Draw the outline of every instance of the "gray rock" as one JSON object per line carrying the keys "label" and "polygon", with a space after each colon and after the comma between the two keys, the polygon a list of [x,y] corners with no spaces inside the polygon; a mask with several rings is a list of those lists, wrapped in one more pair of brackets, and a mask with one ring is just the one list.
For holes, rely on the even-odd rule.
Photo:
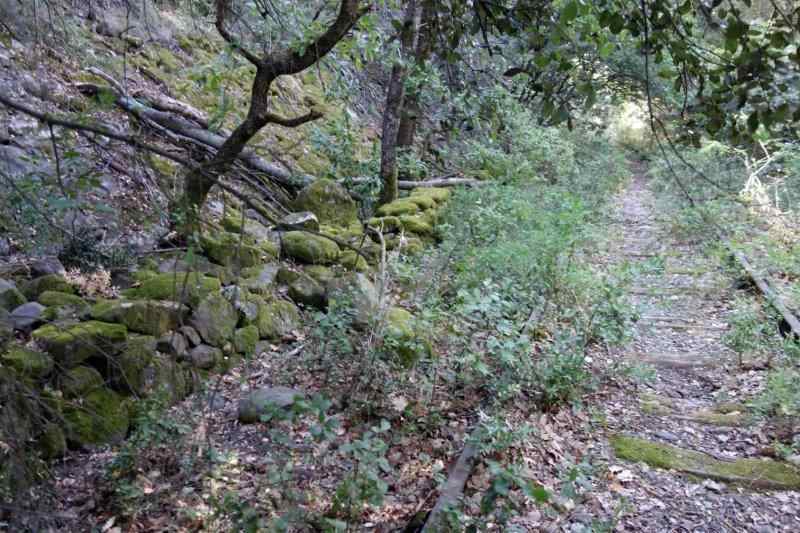
{"label": "gray rock", "polygon": [[203,342],[198,332],[191,326],[186,325],[181,327],[177,329],[185,338],[192,347],[200,345]]}
{"label": "gray rock", "polygon": [[63,265],[57,257],[46,257],[35,260],[30,266],[32,277],[38,277],[50,274],[59,274],[64,272],[65,270]]}
{"label": "gray rock", "polygon": [[313,212],[307,211],[303,211],[301,212],[291,213],[285,216],[278,224],[278,228],[283,230],[304,229],[319,231],[319,221],[317,217]]}
{"label": "gray rock", "polygon": [[248,278],[242,281],[242,287],[256,294],[266,294],[273,290],[280,267],[277,263],[268,263],[263,266],[257,275]]}
{"label": "gray rock", "polygon": [[313,307],[320,309],[324,309],[327,305],[327,294],[324,286],[306,274],[302,273],[296,279],[289,284],[289,289],[288,293],[291,299],[300,304]]}
{"label": "gray rock", "polygon": [[190,320],[190,325],[194,327],[205,342],[214,346],[221,347],[232,338],[234,330],[238,322],[238,314],[231,303],[220,293],[208,295],[201,301]]}
{"label": "gray rock", "polygon": [[261,415],[269,413],[272,409],[289,407],[299,398],[301,399],[307,397],[304,391],[281,386],[276,387],[266,387],[257,389],[250,392],[240,400],[238,407],[238,418],[240,422],[245,424],[259,422]]}
{"label": "gray rock", "polygon": [[188,344],[186,339],[181,333],[174,331],[166,333],[157,340],[157,347],[158,351],[180,358],[186,355],[188,348]]}
{"label": "gray rock", "polygon": [[14,282],[1,279],[0,278],[0,308],[10,311],[25,303],[27,300],[23,294],[17,288]]}
{"label": "gray rock", "polygon": [[42,316],[46,307],[36,302],[29,302],[15,308],[11,313],[10,318],[13,328],[20,331],[27,332],[31,331],[36,326],[42,322]]}
{"label": "gray rock", "polygon": [[340,300],[350,304],[353,311],[353,325],[358,328],[366,328],[372,323],[379,310],[379,295],[377,289],[367,276],[361,273],[357,273],[346,277],[338,279],[331,283],[329,287],[329,300]]}
{"label": "gray rock", "polygon": [[215,347],[203,344],[202,344],[192,349],[189,353],[189,359],[195,368],[204,369],[208,370],[213,368],[218,362],[222,361],[223,355],[222,351]]}

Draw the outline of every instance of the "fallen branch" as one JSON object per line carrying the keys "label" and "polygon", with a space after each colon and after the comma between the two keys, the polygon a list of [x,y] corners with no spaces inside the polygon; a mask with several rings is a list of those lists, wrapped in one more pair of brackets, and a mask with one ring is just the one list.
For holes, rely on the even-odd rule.
{"label": "fallen branch", "polygon": [[439,496],[422,529],[422,533],[434,533],[447,530],[443,521],[445,512],[454,506],[461,499],[467,479],[471,474],[477,454],[477,448],[473,443],[470,434],[459,457],[441,491]]}

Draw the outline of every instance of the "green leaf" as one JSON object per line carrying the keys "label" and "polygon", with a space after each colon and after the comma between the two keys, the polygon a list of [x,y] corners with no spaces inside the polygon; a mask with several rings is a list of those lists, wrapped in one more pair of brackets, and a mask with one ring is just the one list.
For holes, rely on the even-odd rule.
{"label": "green leaf", "polygon": [[570,22],[576,18],[577,18],[579,7],[577,0],[572,0],[567,4],[562,12],[562,18],[561,16],[563,22]]}
{"label": "green leaf", "polygon": [[599,55],[602,59],[606,59],[611,56],[614,51],[615,47],[614,43],[608,42],[601,46],[599,50]]}

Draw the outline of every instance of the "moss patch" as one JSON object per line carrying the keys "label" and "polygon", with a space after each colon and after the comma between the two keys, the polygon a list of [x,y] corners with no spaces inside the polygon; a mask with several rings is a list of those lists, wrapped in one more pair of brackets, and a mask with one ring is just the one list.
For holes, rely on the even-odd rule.
{"label": "moss patch", "polygon": [[102,375],[96,369],[86,366],[80,366],[71,369],[62,375],[58,377],[58,387],[63,393],[65,397],[70,398],[77,397],[91,392],[103,386],[104,382]]}
{"label": "moss patch", "polygon": [[12,344],[0,358],[3,364],[9,366],[22,376],[38,379],[44,378],[52,372],[54,365],[53,359],[47,354],[29,349],[23,346]]}
{"label": "moss patch", "polygon": [[283,239],[283,248],[287,255],[292,258],[305,263],[314,264],[320,264],[324,265],[334,263],[339,258],[340,250],[336,243],[327,238],[299,231],[291,231],[284,234]]}
{"label": "moss patch", "polygon": [[233,266],[244,268],[256,266],[266,261],[277,257],[277,248],[273,243],[265,241],[257,245],[248,243],[248,239],[242,239],[238,234],[223,232],[218,236],[212,237],[205,234],[201,239],[201,243],[204,253],[218,264],[228,267]]}
{"label": "moss patch", "polygon": [[92,307],[91,312],[92,318],[108,322],[115,322],[123,324],[131,331],[159,337],[168,331],[175,329],[188,314],[188,307],[168,301],[145,300],[125,301],[113,300],[99,303]]}
{"label": "moss patch", "polygon": [[100,357],[113,355],[127,338],[127,329],[124,325],[107,323],[98,321],[88,321],[61,327],[54,325],[45,325],[36,330],[32,334],[33,339],[39,343],[64,367],[71,368],[91,357]]}
{"label": "moss patch", "polygon": [[258,327],[254,325],[250,325],[236,330],[234,334],[233,342],[236,350],[239,353],[250,355],[254,353],[260,334]]}
{"label": "moss patch", "polygon": [[79,446],[90,445],[96,445],[121,441],[126,435],[129,425],[129,416],[127,407],[122,397],[109,389],[101,388],[90,393],[84,397],[68,403],[64,410],[64,418],[66,425],[67,440]]}
{"label": "moss patch", "polygon": [[56,274],[49,274],[34,279],[25,284],[22,291],[29,299],[33,300],[37,299],[39,295],[47,291],[61,292],[69,294],[74,294],[75,290],[73,286],[66,281],[63,276]]}
{"label": "moss patch", "polygon": [[318,179],[300,191],[293,205],[295,211],[310,211],[314,213],[321,224],[332,224],[345,227],[358,222],[358,209],[356,203],[350,196],[346,189],[334,181],[326,179]]}
{"label": "moss patch", "polygon": [[446,202],[452,194],[450,189],[444,188],[432,188],[420,187],[412,190],[409,197],[418,197],[422,196],[431,198],[438,204]]}
{"label": "moss patch", "polygon": [[219,279],[195,273],[164,273],[153,276],[142,282],[141,286],[123,291],[124,296],[134,299],[142,299],[180,301],[187,303],[191,306],[195,306],[207,295],[220,290],[221,284]]}
{"label": "moss patch", "polygon": [[377,209],[377,214],[384,217],[389,216],[414,215],[420,211],[419,205],[413,201],[407,198],[402,198],[381,206]]}
{"label": "moss patch", "polygon": [[800,489],[800,471],[788,464],[772,460],[752,459],[739,459],[735,461],[719,461],[703,453],[633,437],[621,435],[612,435],[609,440],[618,458],[635,462],[643,462],[654,467],[682,472],[703,478],[708,478],[743,486],[768,489]]}
{"label": "moss patch", "polygon": [[257,321],[257,325],[259,332],[261,338],[273,340],[278,340],[288,335],[300,326],[300,316],[297,308],[292,303],[282,300],[277,300],[260,306]]}

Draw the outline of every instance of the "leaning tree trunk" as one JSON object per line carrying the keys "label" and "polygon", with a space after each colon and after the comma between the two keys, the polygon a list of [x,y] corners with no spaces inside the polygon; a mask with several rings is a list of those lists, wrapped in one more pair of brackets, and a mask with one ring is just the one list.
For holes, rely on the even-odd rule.
{"label": "leaning tree trunk", "polygon": [[403,112],[405,96],[405,79],[407,71],[404,61],[416,47],[420,18],[420,13],[417,0],[408,0],[404,17],[403,27],[401,31],[401,57],[393,65],[387,91],[386,105],[383,113],[380,175],[382,183],[382,188],[379,200],[381,204],[389,203],[398,197],[397,142],[400,123],[400,118]]}

